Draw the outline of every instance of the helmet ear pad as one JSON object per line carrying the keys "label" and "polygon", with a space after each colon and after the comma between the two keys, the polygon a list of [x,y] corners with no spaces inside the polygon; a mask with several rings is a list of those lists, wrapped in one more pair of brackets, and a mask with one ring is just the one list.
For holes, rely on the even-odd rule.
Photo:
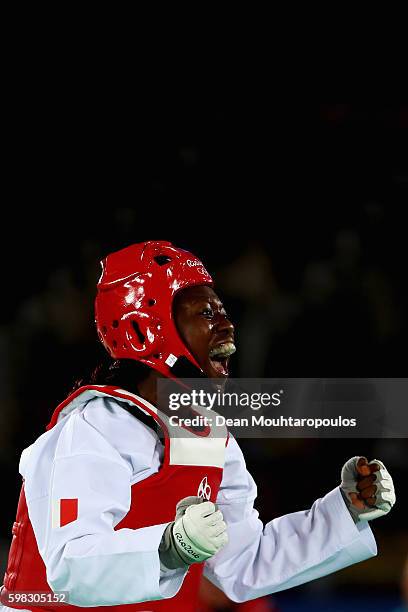
{"label": "helmet ear pad", "polygon": [[148,313],[135,311],[124,315],[120,325],[123,326],[122,336],[124,330],[125,339],[125,343],[128,343],[130,348],[140,357],[144,357],[154,353],[160,353],[164,343],[164,339],[161,331],[162,327],[160,318]]}
{"label": "helmet ear pad", "polygon": [[[116,358],[129,358],[129,349],[134,353],[142,360],[146,357],[150,362],[161,358],[163,350],[165,350],[165,339],[162,331],[164,326],[161,318],[152,313],[147,313],[145,309],[143,312],[139,311],[134,311],[124,314],[120,320],[116,331],[118,332],[116,342],[114,337],[109,338],[109,343],[117,348],[113,356]],[[184,343],[179,333],[175,324],[173,315],[165,327],[167,340],[171,337],[172,347],[177,357],[184,355],[194,363],[195,361],[188,348]],[[111,328],[112,335],[114,335],[115,329]]]}

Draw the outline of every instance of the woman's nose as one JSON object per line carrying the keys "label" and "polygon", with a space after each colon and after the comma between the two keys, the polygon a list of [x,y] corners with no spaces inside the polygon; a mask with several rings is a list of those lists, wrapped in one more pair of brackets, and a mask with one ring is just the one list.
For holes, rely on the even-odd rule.
{"label": "woman's nose", "polygon": [[222,331],[229,332],[229,335],[233,336],[234,334],[234,326],[227,316],[223,314],[219,314],[217,325],[219,330]]}

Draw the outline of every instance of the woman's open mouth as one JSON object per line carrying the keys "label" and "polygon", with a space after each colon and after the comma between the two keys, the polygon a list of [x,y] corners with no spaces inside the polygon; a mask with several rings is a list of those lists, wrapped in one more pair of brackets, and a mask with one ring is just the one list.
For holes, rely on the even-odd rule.
{"label": "woman's open mouth", "polygon": [[236,348],[233,342],[226,342],[218,345],[210,350],[209,355],[209,361],[212,368],[217,374],[219,376],[228,376],[229,374],[228,365],[230,356],[236,352]]}

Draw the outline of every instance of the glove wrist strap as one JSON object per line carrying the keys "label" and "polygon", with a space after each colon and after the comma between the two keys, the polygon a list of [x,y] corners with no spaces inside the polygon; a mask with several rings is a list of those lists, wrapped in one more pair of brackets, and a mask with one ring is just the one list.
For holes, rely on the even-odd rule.
{"label": "glove wrist strap", "polygon": [[174,523],[173,521],[166,528],[163,534],[159,547],[159,553],[160,563],[163,568],[161,569],[187,569],[190,564],[185,561],[179,553],[176,545],[173,539],[172,531]]}

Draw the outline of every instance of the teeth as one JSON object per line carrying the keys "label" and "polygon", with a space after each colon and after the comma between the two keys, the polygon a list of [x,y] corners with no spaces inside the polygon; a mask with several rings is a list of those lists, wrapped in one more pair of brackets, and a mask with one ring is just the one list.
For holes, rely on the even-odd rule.
{"label": "teeth", "polygon": [[228,357],[234,353],[236,352],[236,348],[234,344],[232,342],[228,342],[228,343],[223,344],[213,348],[210,352],[209,354],[210,358],[219,357]]}

